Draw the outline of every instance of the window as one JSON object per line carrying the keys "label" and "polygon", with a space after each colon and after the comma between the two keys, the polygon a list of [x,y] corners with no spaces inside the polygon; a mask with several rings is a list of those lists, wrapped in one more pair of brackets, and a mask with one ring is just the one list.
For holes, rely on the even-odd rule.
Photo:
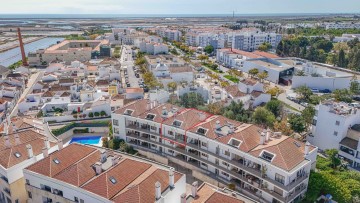
{"label": "window", "polygon": [[170,135],[173,135],[173,132],[172,131],[168,131],[169,136]]}
{"label": "window", "polygon": [[115,134],[119,134],[119,129],[118,128],[114,128],[114,132]]}
{"label": "window", "polygon": [[53,161],[55,164],[59,164],[61,162],[56,158],[54,158]]}
{"label": "window", "polygon": [[229,177],[229,174],[226,173],[222,171],[221,174],[224,176]]}
{"label": "window", "polygon": [[32,199],[32,193],[28,191],[28,198]]}
{"label": "window", "polygon": [[132,115],[133,111],[128,109],[126,110],[125,110],[124,114],[127,115]]}
{"label": "window", "polygon": [[207,143],[205,142],[201,142],[201,146],[203,147],[207,147]]}
{"label": "window", "polygon": [[180,127],[182,123],[182,122],[176,120],[173,122],[173,126],[178,127]]}
{"label": "window", "polygon": [[77,202],[79,202],[78,197],[74,197],[74,201]]}
{"label": "window", "polygon": [[285,180],[285,177],[281,175],[276,173],[275,176],[275,180],[280,183],[283,184],[284,184]]}
{"label": "window", "polygon": [[205,135],[207,131],[206,129],[202,128],[198,128],[197,133],[201,135]]}
{"label": "window", "polygon": [[119,126],[119,121],[115,119],[113,119],[113,125],[115,126]]}
{"label": "window", "polygon": [[340,121],[336,121],[335,125],[339,126],[340,125]]}
{"label": "window", "polygon": [[155,130],[156,132],[157,128],[158,127],[153,126],[150,127],[151,130]]}
{"label": "window", "polygon": [[19,203],[19,200],[17,199],[16,198],[15,203]]}
{"label": "window", "polygon": [[206,167],[208,167],[208,165],[204,163],[201,163],[201,166]]}
{"label": "window", "polygon": [[82,199],[80,199],[80,203],[84,203],[84,200]]}
{"label": "window", "polygon": [[150,135],[151,139],[156,139],[156,137],[152,135],[151,136]]}
{"label": "window", "polygon": [[201,153],[201,155],[207,158],[209,156],[205,153]]}
{"label": "window", "polygon": [[174,153],[174,151],[169,149],[168,150],[169,153]]}
{"label": "window", "polygon": [[46,185],[41,184],[41,186],[40,184],[41,189],[46,191],[51,192],[51,187],[50,187]]}
{"label": "window", "polygon": [[153,120],[155,117],[155,115],[153,114],[147,114],[146,119],[149,120]]}
{"label": "window", "polygon": [[17,157],[17,158],[21,157],[21,153],[17,152],[14,153],[15,157]]}
{"label": "window", "polygon": [[238,148],[241,143],[242,142],[236,139],[232,138],[229,142],[228,144],[234,147]]}
{"label": "window", "polygon": [[224,155],[229,156],[230,156],[230,152],[228,151],[224,151]]}
{"label": "window", "polygon": [[348,154],[353,155],[354,155],[354,151],[353,150],[343,146],[340,146],[340,150]]}
{"label": "window", "polygon": [[30,182],[27,178],[26,180],[26,184],[29,185],[30,185]]}
{"label": "window", "polygon": [[113,177],[111,176],[109,179],[112,184],[116,184],[117,182],[117,180]]}
{"label": "window", "polygon": [[334,131],[333,135],[336,136],[338,135],[338,132],[336,131]]}
{"label": "window", "polygon": [[222,164],[228,167],[230,165],[228,163],[223,161]]}
{"label": "window", "polygon": [[274,157],[274,155],[268,152],[264,151],[263,151],[260,157],[261,158],[267,161],[271,162]]}

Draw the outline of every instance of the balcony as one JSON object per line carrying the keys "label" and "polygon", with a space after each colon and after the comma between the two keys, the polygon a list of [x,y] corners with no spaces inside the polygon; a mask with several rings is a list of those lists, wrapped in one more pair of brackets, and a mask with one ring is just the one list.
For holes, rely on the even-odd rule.
{"label": "balcony", "polygon": [[125,127],[128,129],[129,129],[143,133],[151,134],[154,135],[158,135],[159,137],[159,133],[150,131],[150,128],[144,127],[145,126],[140,127],[135,125],[129,125]]}
{"label": "balcony", "polygon": [[11,192],[9,188],[4,188],[3,191],[9,195],[10,196],[11,196]]}
{"label": "balcony", "polygon": [[[309,174],[305,174],[304,176],[294,179],[291,183],[286,186],[268,177],[263,177],[262,173],[259,167],[259,164],[254,165],[251,167],[244,164],[242,159],[236,159],[230,160],[222,157],[218,155],[203,149],[192,143],[187,143],[187,146],[209,155],[211,155],[219,159],[219,161],[223,161],[229,163],[239,169],[257,178],[261,179],[270,183],[281,189],[286,191],[290,191],[303,181],[307,179]],[[215,167],[227,172],[231,175],[238,177],[240,173],[233,171],[229,168],[226,168],[222,166],[204,159],[197,155],[193,153],[187,151],[182,148],[175,147],[168,145],[164,145],[163,143],[150,140],[151,139],[142,138],[133,134],[128,134],[127,136],[140,140],[148,142],[152,144],[162,145],[184,155],[188,156],[190,158],[199,160],[204,163]]]}

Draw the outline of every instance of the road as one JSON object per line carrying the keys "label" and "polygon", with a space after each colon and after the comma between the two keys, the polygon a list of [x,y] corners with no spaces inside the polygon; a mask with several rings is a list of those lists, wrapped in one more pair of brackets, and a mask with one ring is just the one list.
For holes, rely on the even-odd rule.
{"label": "road", "polygon": [[33,87],[39,79],[43,76],[44,72],[42,71],[36,73],[31,75],[30,79],[28,81],[26,89],[25,89],[20,97],[17,102],[17,103],[13,109],[10,115],[10,117],[13,117],[17,115],[18,111],[18,107],[19,101],[20,101],[28,95],[28,94],[32,92],[33,88]]}
{"label": "road", "polygon": [[[131,46],[123,46],[122,48],[122,52],[121,56],[120,61],[122,67],[127,66],[127,71],[129,82],[131,87],[139,87],[138,81],[140,79],[135,77],[135,73],[133,69],[134,63],[134,59],[133,61]],[[124,83],[125,82],[125,78],[123,78]],[[124,84],[125,86],[123,87],[126,87],[126,84]]]}
{"label": "road", "polygon": [[295,109],[299,110],[297,111],[302,111],[306,108],[305,107],[288,99],[286,97],[286,93],[283,93],[278,96],[278,100],[279,100],[289,105]]}

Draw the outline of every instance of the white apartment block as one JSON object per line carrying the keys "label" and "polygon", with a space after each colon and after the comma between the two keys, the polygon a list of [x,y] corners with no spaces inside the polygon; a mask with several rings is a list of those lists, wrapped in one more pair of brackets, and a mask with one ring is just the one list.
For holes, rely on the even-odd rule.
{"label": "white apartment block", "polygon": [[86,203],[142,202],[168,203],[180,203],[181,197],[186,191],[186,175],[177,172],[172,168],[141,158],[114,151],[87,145],[75,144],[71,144],[60,150],[47,155],[44,159],[24,169],[24,177],[26,181],[26,189],[28,196],[27,203],[52,202],[71,203],[75,202]]}
{"label": "white apartment block", "polygon": [[325,25],[325,29],[360,29],[360,23],[326,23]]}
{"label": "white apartment block", "polygon": [[216,57],[216,61],[221,64],[227,67],[231,68],[239,68],[243,67],[244,62],[249,59],[260,58],[262,57],[253,53],[240,50],[236,49],[218,49],[217,52]]}
{"label": "white apartment block", "polygon": [[207,178],[214,179],[225,186],[231,183],[235,185],[237,190],[258,201],[267,202],[294,202],[302,197],[306,193],[310,170],[315,167],[317,152],[317,147],[302,143],[290,137],[284,136],[279,133],[262,129],[254,125],[242,123],[228,119],[222,116],[216,116],[194,109],[187,109],[167,104],[160,104],[146,100],[139,100],[129,104],[112,114],[112,120],[114,136],[124,140],[129,144],[142,151],[151,152],[155,156],[165,157],[168,159],[192,170],[200,172]]}
{"label": "white apartment block", "polygon": [[141,42],[140,45],[140,52],[144,52],[151,55],[166,54],[168,54],[169,50],[167,45],[160,43],[153,43]]}
{"label": "white apartment block", "polygon": [[236,34],[233,38],[232,48],[247,51],[253,51],[258,49],[260,45],[264,44],[262,43],[267,43],[271,44],[272,48],[276,49],[277,45],[278,45],[282,38],[282,35],[274,33],[239,33],[241,34]]}
{"label": "white apartment block", "polygon": [[160,36],[164,38],[166,38],[170,41],[180,41],[181,39],[182,33],[178,30],[174,30],[161,28],[157,28],[159,29],[156,29],[156,33]]}
{"label": "white apartment block", "polygon": [[[0,139],[0,155],[1,159],[0,164],[0,202],[5,203],[18,203],[26,202],[27,198],[27,194],[25,188],[25,180],[23,176],[23,169],[43,158],[44,153],[55,151],[58,147],[55,142],[50,142],[49,139],[30,127],[24,128],[21,126],[17,126],[14,122],[9,126],[6,124],[10,121],[6,121],[3,125],[4,129],[4,133]],[[61,140],[58,144],[62,144]]]}
{"label": "white apartment block", "polygon": [[225,35],[221,35],[212,33],[193,33],[189,32],[191,33],[186,34],[185,41],[186,39],[185,43],[189,46],[205,47],[209,45],[213,46],[215,50],[216,49],[221,49],[225,47]]}
{"label": "white apartment block", "polygon": [[339,149],[339,155],[349,162],[352,167],[360,167],[360,155],[358,154],[359,148],[357,144],[360,136],[358,126],[360,123],[360,111],[353,105],[345,103],[339,103],[332,101],[326,101],[316,107],[316,113],[314,117],[311,133],[307,138],[310,143],[316,145],[319,149],[323,150],[330,149]]}

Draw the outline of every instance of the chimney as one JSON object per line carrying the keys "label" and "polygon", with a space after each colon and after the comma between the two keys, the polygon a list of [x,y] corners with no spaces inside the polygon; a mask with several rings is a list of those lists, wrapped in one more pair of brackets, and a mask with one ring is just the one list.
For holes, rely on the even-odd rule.
{"label": "chimney", "polygon": [[165,105],[162,109],[162,116],[167,117],[168,113],[167,108],[166,110],[166,106]]}
{"label": "chimney", "polygon": [[22,39],[20,28],[17,28],[18,35],[19,45],[21,51],[22,59],[23,66],[28,66],[27,59],[26,61],[26,56],[24,46]]}
{"label": "chimney", "polygon": [[174,188],[174,168],[171,167],[169,171],[169,186],[170,188]]}
{"label": "chimney", "polygon": [[48,149],[50,149],[50,143],[48,138],[46,137],[44,140],[44,147]]}
{"label": "chimney", "polygon": [[33,150],[31,145],[29,144],[26,145],[28,156],[28,158],[32,158],[33,156]]}
{"label": "chimney", "polygon": [[181,196],[181,203],[186,203],[187,202],[186,199],[186,193],[183,193]]}
{"label": "chimney", "polygon": [[48,148],[44,147],[42,150],[44,158],[48,157]]}
{"label": "chimney", "polygon": [[161,186],[160,182],[157,181],[155,184],[155,195],[156,201],[160,199],[161,197]]}
{"label": "chimney", "polygon": [[5,144],[6,148],[10,148],[11,146],[10,139],[9,141],[9,136],[7,135],[4,136],[5,142]]}
{"label": "chimney", "polygon": [[310,148],[309,150],[310,146],[310,143],[307,141],[305,145],[305,151],[304,149],[305,153],[304,151],[305,155],[306,155],[310,154],[309,153]]}
{"label": "chimney", "polygon": [[158,101],[156,100],[154,100],[153,103],[153,107],[156,107],[158,105]]}
{"label": "chimney", "polygon": [[20,139],[18,134],[16,132],[15,137],[15,145],[20,145],[21,144]]}
{"label": "chimney", "polygon": [[195,182],[193,182],[191,190],[192,196],[194,199],[197,195],[198,183],[196,180]]}
{"label": "chimney", "polygon": [[228,123],[229,130],[229,134],[235,133],[234,132],[234,125],[232,123]]}
{"label": "chimney", "polygon": [[199,114],[199,119],[200,121],[204,121],[206,118],[206,117],[205,113],[201,112]]}
{"label": "chimney", "polygon": [[64,149],[63,148],[63,143],[62,139],[59,139],[57,145],[58,143],[58,150]]}
{"label": "chimney", "polygon": [[215,126],[216,131],[217,130],[221,128],[220,122],[221,121],[217,120]]}
{"label": "chimney", "polygon": [[119,157],[115,156],[113,156],[112,159],[112,166],[115,166],[119,161]]}
{"label": "chimney", "polygon": [[260,140],[260,144],[263,145],[265,144],[266,134],[264,131],[262,132],[261,133]]}
{"label": "chimney", "polygon": [[148,111],[152,109],[152,104],[150,100],[148,100],[146,108],[147,112]]}
{"label": "chimney", "polygon": [[101,174],[102,170],[102,163],[100,162],[96,162],[94,166],[95,168],[96,175],[97,175]]}
{"label": "chimney", "polygon": [[100,151],[101,153],[100,162],[102,163],[106,162],[107,157],[107,153],[105,149],[101,149]]}
{"label": "chimney", "polygon": [[271,135],[271,130],[268,128],[266,131],[266,141],[267,143],[270,139]]}

